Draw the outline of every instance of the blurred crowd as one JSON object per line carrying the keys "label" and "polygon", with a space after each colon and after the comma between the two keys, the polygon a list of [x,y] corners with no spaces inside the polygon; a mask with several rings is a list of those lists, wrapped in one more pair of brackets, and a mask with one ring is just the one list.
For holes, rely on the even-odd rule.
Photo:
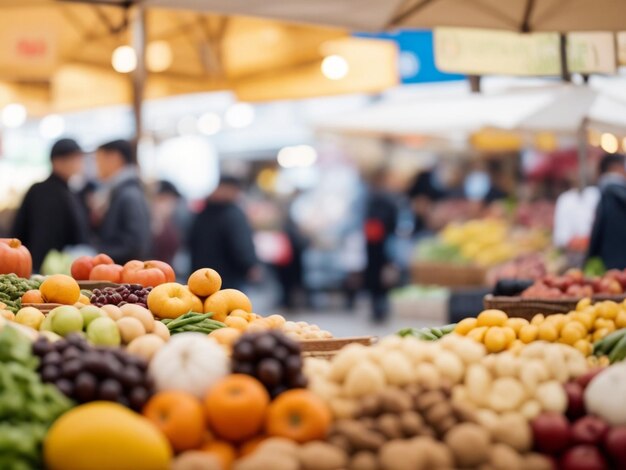
{"label": "blurred crowd", "polygon": [[[269,273],[280,287],[277,303],[285,309],[315,306],[314,295],[317,286],[341,291],[350,309],[360,291],[368,292],[371,302],[371,319],[384,322],[388,315],[388,291],[407,280],[409,251],[414,241],[434,234],[450,221],[502,214],[510,200],[523,201],[529,185],[533,185],[506,166],[512,162],[505,159],[466,164],[441,162],[420,172],[407,184],[399,186],[394,173],[385,165],[364,174],[354,202],[347,206],[344,228],[336,231],[336,249],[330,256],[335,263],[342,262],[342,275],[335,278],[329,263],[320,271],[316,283],[311,253],[315,251],[315,243],[307,225],[313,226],[323,214],[310,210],[305,214],[295,206],[294,197],[279,205],[280,221],[273,231],[253,230],[255,214],[253,204],[243,205],[246,188],[241,180],[232,176],[222,176],[217,188],[200,204],[192,206],[171,182],[162,180],[147,185],[140,179],[133,145],[123,139],[100,144],[95,153],[96,180],[81,183],[78,189],[73,182],[84,173],[85,154],[72,139],[61,139],[52,146],[50,153],[52,170],[49,178],[28,189],[8,235],[21,239],[32,252],[34,269],[38,271],[48,252],[78,246],[91,251],[105,253],[121,264],[133,259],[158,259],[171,264],[182,279],[193,270],[209,265],[221,273],[224,287],[244,289],[264,281]],[[572,176],[569,186],[559,189],[554,222],[554,241],[557,246],[566,246],[580,237],[588,239],[588,255],[601,258],[607,267],[626,268],[626,251],[622,248],[626,233],[626,183],[623,156],[607,154],[601,162],[597,186],[579,187]]]}

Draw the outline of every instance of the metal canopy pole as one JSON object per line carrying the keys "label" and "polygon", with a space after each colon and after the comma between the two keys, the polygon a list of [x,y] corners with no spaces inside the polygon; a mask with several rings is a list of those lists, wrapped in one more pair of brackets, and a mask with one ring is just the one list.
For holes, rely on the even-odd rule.
{"label": "metal canopy pole", "polygon": [[132,46],[135,52],[137,63],[135,70],[132,73],[132,83],[133,113],[135,128],[135,133],[133,141],[135,149],[135,154],[137,157],[137,147],[143,131],[142,106],[143,101],[146,77],[145,48],[146,50],[146,12],[144,8],[141,4],[137,4],[133,9],[131,26]]}

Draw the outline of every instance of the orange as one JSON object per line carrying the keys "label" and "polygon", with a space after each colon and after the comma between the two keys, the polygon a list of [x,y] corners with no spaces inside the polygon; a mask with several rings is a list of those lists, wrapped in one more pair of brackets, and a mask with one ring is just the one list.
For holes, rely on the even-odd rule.
{"label": "orange", "polygon": [[250,376],[242,374],[232,374],[219,381],[208,393],[204,401],[206,416],[210,426],[217,436],[230,441],[241,442],[258,434],[262,429],[270,399],[265,387],[257,380]]}
{"label": "orange", "polygon": [[188,312],[201,312],[202,308],[202,301],[185,286],[177,283],[165,283],[154,287],[148,296],[147,302],[149,310],[156,316],[160,318],[176,318]]}
{"label": "orange", "polygon": [[154,395],[144,407],[143,414],[163,432],[176,452],[197,448],[202,444],[205,436],[205,420],[203,407],[201,402],[191,394],[180,391],[163,391]]}
{"label": "orange", "polygon": [[220,290],[222,283],[222,279],[218,272],[209,268],[203,268],[197,270],[190,275],[187,283],[190,291],[200,297],[207,297],[215,293]]}
{"label": "orange", "polygon": [[252,305],[248,297],[241,291],[234,289],[225,289],[216,292],[208,297],[207,298],[204,303],[204,313],[213,312],[213,319],[223,322],[232,311],[240,309],[248,312],[252,312]]}
{"label": "orange", "polygon": [[272,402],[267,412],[266,425],[266,431],[269,436],[283,437],[301,443],[322,439],[326,436],[331,424],[331,413],[323,401],[316,395],[305,389],[293,389],[282,393]]}
{"label": "orange", "polygon": [[222,470],[230,470],[232,467],[236,458],[236,452],[234,447],[230,444],[224,441],[212,441],[202,446],[199,450],[210,454],[217,458],[221,465]]}
{"label": "orange", "polygon": [[48,277],[44,280],[39,289],[42,297],[46,303],[56,303],[68,305],[72,305],[77,302],[81,294],[79,285],[72,277],[61,274],[56,274]]}
{"label": "orange", "polygon": [[245,331],[248,326],[248,322],[243,318],[230,315],[224,320],[224,323],[230,327],[234,328],[241,331]]}
{"label": "orange", "polygon": [[44,303],[44,301],[40,291],[37,289],[32,289],[34,290],[29,290],[25,292],[22,296],[21,300],[22,304],[28,303],[32,303],[36,304],[40,303]]}
{"label": "orange", "polygon": [[209,337],[214,339],[220,344],[226,346],[231,346],[239,338],[242,332],[240,330],[230,327],[220,328],[212,331],[209,335]]}

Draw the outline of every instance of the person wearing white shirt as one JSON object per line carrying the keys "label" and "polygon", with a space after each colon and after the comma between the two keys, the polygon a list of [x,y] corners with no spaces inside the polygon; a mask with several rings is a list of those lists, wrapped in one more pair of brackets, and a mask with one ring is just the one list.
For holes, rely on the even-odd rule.
{"label": "person wearing white shirt", "polygon": [[600,191],[597,187],[591,186],[581,190],[574,188],[564,192],[557,199],[555,209],[553,236],[554,245],[558,247],[567,247],[571,240],[578,238],[587,238],[590,236],[595,216],[596,209],[600,198]]}

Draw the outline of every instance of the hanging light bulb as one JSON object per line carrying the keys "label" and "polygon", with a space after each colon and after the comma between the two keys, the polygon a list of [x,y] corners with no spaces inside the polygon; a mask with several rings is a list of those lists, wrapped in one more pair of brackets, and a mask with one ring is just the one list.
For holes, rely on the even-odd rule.
{"label": "hanging light bulb", "polygon": [[609,153],[613,153],[617,152],[619,147],[619,143],[617,137],[610,133],[603,133],[601,136],[601,148],[605,151]]}
{"label": "hanging light bulb", "polygon": [[117,47],[113,52],[112,57],[112,65],[115,70],[120,73],[127,73],[131,72],[135,70],[137,66],[137,58],[134,50],[131,46],[125,45]]}
{"label": "hanging light bulb", "polygon": [[21,126],[25,123],[27,116],[27,111],[25,107],[21,104],[17,103],[13,103],[5,106],[2,111],[1,118],[2,123],[5,127],[10,128],[17,128]]}
{"label": "hanging light bulb", "polygon": [[330,80],[339,80],[344,78],[348,74],[349,70],[349,65],[347,61],[343,56],[334,54],[336,55],[330,55],[324,58],[321,65],[321,70],[323,75]]}
{"label": "hanging light bulb", "polygon": [[201,115],[198,120],[197,125],[198,131],[204,135],[213,135],[219,132],[221,128],[222,124],[220,116],[217,114],[212,112],[208,112]]}
{"label": "hanging light bulb", "polygon": [[171,47],[167,41],[160,40],[151,42],[147,45],[146,52],[146,61],[148,69],[152,72],[162,72],[168,69],[172,65],[173,59],[173,53]]}
{"label": "hanging light bulb", "polygon": [[49,139],[54,139],[60,137],[63,133],[65,129],[65,123],[63,117],[56,114],[52,114],[45,117],[40,121],[39,126],[39,131],[42,137]]}

